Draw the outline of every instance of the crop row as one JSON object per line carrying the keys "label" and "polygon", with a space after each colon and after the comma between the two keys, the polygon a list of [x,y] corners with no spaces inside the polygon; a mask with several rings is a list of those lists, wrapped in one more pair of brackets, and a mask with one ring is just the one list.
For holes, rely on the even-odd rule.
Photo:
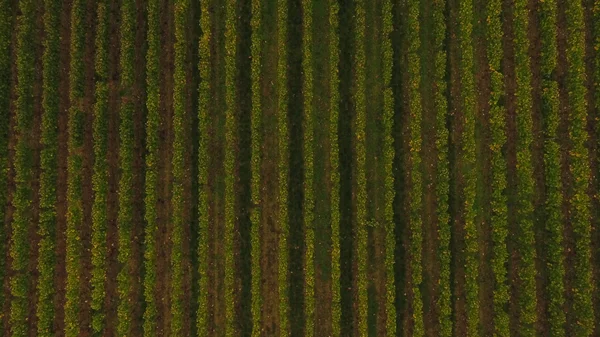
{"label": "crop row", "polygon": [[148,47],[146,55],[146,85],[147,91],[146,106],[147,110],[146,129],[145,185],[145,211],[144,216],[146,221],[144,243],[144,293],[145,307],[143,317],[143,329],[145,337],[157,336],[158,307],[156,294],[157,276],[157,270],[156,266],[158,253],[160,249],[157,241],[158,225],[158,215],[156,209],[158,205],[158,187],[159,175],[158,164],[160,159],[159,146],[159,130],[161,121],[160,114],[160,73],[159,56],[161,52],[160,37],[160,18],[161,14],[159,0],[150,0],[147,7],[148,15],[148,28],[147,37]]}
{"label": "crop row", "polygon": [[186,35],[186,14],[189,8],[189,2],[185,0],[179,0],[174,2],[175,12],[175,44],[174,49],[175,55],[174,90],[173,96],[174,108],[173,122],[174,134],[172,167],[173,171],[172,199],[171,254],[171,277],[170,281],[171,291],[171,318],[170,335],[177,336],[183,334],[184,324],[184,291],[183,287],[184,277],[183,252],[183,230],[185,223],[185,201],[184,197],[185,159],[186,154],[185,143],[185,128],[186,112],[185,105],[186,73],[185,75],[187,42]]}
{"label": "crop row", "polygon": [[198,290],[197,335],[202,336],[208,335],[208,317],[209,313],[208,304],[208,269],[209,245],[208,241],[209,229],[209,218],[208,191],[209,161],[208,142],[210,96],[210,70],[212,65],[210,56],[211,32],[209,5],[207,1],[202,1],[201,6],[200,20],[201,36],[199,42],[199,71],[200,75],[199,92],[198,130],[199,142],[198,175],[199,197],[198,212],[199,224],[198,243],[199,279]]}
{"label": "crop row", "polygon": [[94,148],[94,171],[92,181],[94,193],[94,200],[92,208],[92,276],[91,280],[92,288],[92,299],[91,303],[92,315],[92,328],[95,335],[101,335],[104,327],[104,302],[106,294],[105,289],[107,249],[106,245],[108,182],[108,167],[106,154],[108,150],[108,129],[109,61],[108,54],[109,10],[107,1],[99,1],[97,5],[97,17],[98,23],[96,37],[96,53],[95,68],[97,76],[95,87],[95,99],[93,128]]}
{"label": "crop row", "polygon": [[15,127],[17,138],[14,163],[15,179],[16,188],[13,201],[14,210],[10,253],[13,273],[10,282],[10,289],[12,297],[10,313],[11,336],[27,336],[29,327],[27,319],[29,311],[28,298],[30,273],[28,268],[29,258],[29,244],[28,235],[32,219],[31,215],[32,197],[31,179],[33,178],[32,161],[33,157],[32,152],[33,112],[34,96],[33,89],[35,65],[35,17],[36,9],[35,2],[30,0],[21,0],[18,5],[22,15],[18,22],[17,59],[17,80],[16,123]]}
{"label": "crop row", "polygon": [[383,19],[382,26],[382,56],[383,78],[384,91],[383,96],[384,101],[383,112],[384,138],[384,154],[385,200],[384,213],[386,237],[385,253],[386,279],[386,332],[388,336],[395,336],[397,328],[396,324],[395,289],[395,249],[396,248],[394,214],[393,206],[395,195],[393,170],[394,150],[393,128],[394,112],[394,99],[391,85],[393,54],[391,36],[393,31],[392,14],[392,2],[389,0],[384,0],[382,8]]}
{"label": "crop row", "polygon": [[560,173],[561,168],[559,150],[559,145],[557,132],[559,121],[558,83],[553,76],[557,66],[557,44],[556,40],[557,32],[557,19],[556,0],[550,0],[539,3],[538,13],[539,17],[541,46],[540,63],[542,80],[541,85],[542,112],[543,116],[545,186],[546,186],[544,219],[548,236],[546,251],[548,278],[547,290],[546,295],[549,300],[548,310],[549,314],[549,331],[552,336],[564,336],[564,325],[566,321],[565,314],[563,310],[564,298],[564,264],[562,239],[563,233],[563,226],[561,214],[562,199]]}
{"label": "crop row", "polygon": [[[12,23],[13,23],[11,2],[7,1],[0,3],[0,120],[8,121],[10,116],[9,111],[10,101],[11,69],[11,47]],[[4,218],[7,197],[8,157],[9,123],[0,123],[0,251],[6,252],[7,228]],[[4,284],[4,279],[6,275],[6,263],[5,259],[0,259],[0,284]],[[0,313],[0,335],[4,334],[3,315]],[[3,292],[0,292],[0,307],[4,307],[5,296]]]}
{"label": "crop row", "polygon": [[339,89],[339,39],[338,30],[339,26],[338,19],[339,5],[337,0],[330,0],[329,7],[329,43],[330,53],[329,57],[330,75],[330,126],[329,133],[331,180],[331,229],[332,243],[331,254],[332,268],[331,272],[332,282],[332,332],[335,337],[340,336],[341,305],[340,294],[341,289],[340,284],[340,221],[340,194],[339,150],[338,141],[339,107],[339,100],[340,96]]}
{"label": "crop row", "polygon": [[507,165],[503,150],[506,143],[506,110],[502,102],[505,101],[504,94],[504,78],[501,66],[503,56],[502,39],[503,35],[501,19],[502,13],[502,0],[489,0],[486,7],[486,44],[488,64],[490,73],[489,124],[491,139],[489,147],[491,154],[491,203],[492,249],[491,266],[494,278],[493,302],[494,320],[494,335],[499,336],[506,336],[510,335],[508,313],[506,309],[509,299],[509,290],[507,276],[507,268],[508,250],[506,244],[508,233],[508,210],[506,190],[507,186]]}
{"label": "crop row", "polygon": [[[289,319],[290,311],[288,286],[289,282],[288,266],[289,248],[288,242],[289,234],[288,201],[289,167],[288,161],[289,157],[289,141],[288,120],[287,116],[288,112],[288,99],[287,80],[288,52],[287,45],[288,33],[287,29],[288,7],[288,0],[277,0],[277,45],[278,53],[277,76],[277,120],[278,146],[279,154],[278,167],[279,189],[278,193],[280,233],[279,237],[278,262],[279,307],[280,329],[282,336],[289,336],[290,332]],[[310,249],[307,241],[307,254]],[[308,306],[308,297],[305,301]]]}
{"label": "crop row", "polygon": [[475,171],[476,158],[475,149],[475,121],[476,113],[474,69],[473,22],[473,3],[469,0],[460,0],[458,12],[458,47],[460,54],[459,74],[462,85],[461,89],[462,95],[461,99],[464,125],[461,144],[462,160],[465,168],[463,172],[464,178],[463,194],[465,257],[465,276],[467,331],[468,336],[478,335],[479,315],[478,259],[478,233],[475,220],[477,211],[475,207],[476,195],[476,185],[477,175]]}
{"label": "crop row", "polygon": [[409,27],[406,37],[408,60],[408,92],[410,118],[409,123],[410,132],[409,147],[410,168],[409,215],[410,233],[408,253],[410,261],[412,303],[413,331],[414,336],[424,336],[423,305],[420,288],[422,281],[422,243],[423,239],[422,226],[422,204],[423,192],[421,151],[422,151],[421,129],[422,119],[422,107],[420,90],[421,80],[421,70],[419,56],[419,51],[421,44],[420,38],[419,7],[418,2],[411,1],[408,5],[407,27]]}
{"label": "crop row", "polygon": [[252,316],[252,336],[257,337],[261,335],[261,326],[262,316],[261,309],[262,305],[261,286],[261,265],[260,228],[261,210],[258,206],[260,203],[260,169],[262,153],[262,140],[261,131],[262,119],[261,96],[261,83],[260,79],[261,73],[261,62],[263,31],[264,29],[261,22],[262,11],[261,0],[252,0],[252,11],[251,26],[252,31],[251,54],[252,102],[251,121],[251,135],[252,139],[251,164],[251,196],[254,207],[251,214],[251,267],[252,273],[251,284],[252,304],[251,308]]}
{"label": "crop row", "polygon": [[124,336],[130,333],[131,325],[132,307],[131,302],[134,280],[132,266],[132,233],[133,211],[134,147],[134,102],[132,94],[134,82],[134,74],[135,52],[134,44],[135,40],[136,15],[135,0],[126,0],[121,3],[120,52],[120,80],[121,98],[119,114],[120,118],[119,129],[119,156],[120,166],[118,228],[118,260],[121,265],[117,278],[119,299],[117,312],[118,316],[118,334]]}
{"label": "crop row", "polygon": [[262,309],[261,282],[261,248],[260,244],[261,208],[257,207],[261,201],[260,192],[260,169],[262,153],[262,137],[261,133],[262,117],[261,96],[260,92],[261,84],[260,78],[261,74],[261,63],[263,31],[261,14],[262,12],[261,0],[252,0],[252,14],[251,25],[252,33],[251,54],[252,62],[251,67],[252,89],[251,134],[252,139],[251,164],[251,196],[254,207],[251,214],[251,268],[252,272],[251,285],[252,306],[251,310],[252,314],[252,336],[256,337],[261,335]]}
{"label": "crop row", "polygon": [[531,148],[533,141],[533,132],[531,71],[529,53],[529,40],[527,34],[529,23],[528,0],[518,0],[514,2],[513,19],[516,85],[516,112],[517,138],[516,142],[517,160],[516,172],[517,178],[517,213],[518,234],[517,249],[520,260],[518,265],[520,286],[519,297],[517,301],[519,309],[518,331],[523,336],[533,336],[535,332],[534,325],[536,321],[536,274],[535,261],[536,257],[534,232],[533,227],[533,207],[534,193],[533,168]]}
{"label": "crop row", "polygon": [[58,147],[59,82],[60,22],[61,0],[48,0],[44,2],[45,12],[44,17],[45,37],[43,61],[43,109],[41,143],[43,147],[40,154],[40,164],[41,168],[40,181],[40,213],[38,233],[40,237],[39,246],[38,272],[39,276],[37,286],[38,294],[36,312],[38,318],[37,327],[38,336],[53,336],[54,304],[55,287],[54,283],[56,235],[56,183],[58,167],[57,157]]}
{"label": "crop row", "polygon": [[573,181],[573,193],[570,199],[571,219],[575,244],[574,276],[573,285],[573,307],[574,323],[570,330],[573,335],[580,336],[590,336],[594,329],[594,314],[591,294],[593,290],[591,262],[591,226],[590,201],[588,193],[589,182],[591,174],[587,145],[587,107],[585,83],[585,41],[584,23],[582,3],[577,1],[567,1],[565,8],[567,40],[566,47],[567,74],[566,79],[566,88],[568,93],[569,115],[569,124],[568,129],[571,147],[570,151],[569,168]]}
{"label": "crop row", "polygon": [[235,206],[235,194],[234,187],[236,139],[235,135],[237,127],[236,117],[237,113],[236,96],[236,77],[237,25],[236,0],[228,0],[226,3],[226,16],[225,39],[226,57],[225,61],[226,77],[226,124],[225,175],[225,275],[225,284],[226,322],[226,336],[233,336],[235,323],[234,312],[235,308],[234,283],[234,244],[236,211]]}
{"label": "crop row", "polygon": [[80,309],[82,264],[81,260],[82,250],[81,231],[83,224],[82,191],[83,187],[83,145],[85,136],[84,127],[85,118],[83,109],[85,80],[85,71],[84,56],[87,24],[86,26],[85,18],[87,14],[86,1],[82,0],[74,0],[72,4],[71,20],[70,81],[70,103],[68,127],[69,138],[68,143],[68,162],[67,211],[66,266],[67,273],[65,315],[65,337],[79,337],[81,325],[79,319]]}
{"label": "crop row", "polygon": [[366,0],[360,0],[356,2],[355,17],[355,55],[353,67],[355,71],[354,98],[356,110],[353,131],[355,135],[354,144],[356,151],[356,192],[356,221],[355,236],[358,271],[357,279],[358,291],[358,334],[364,337],[367,333],[367,318],[368,314],[367,291],[367,232],[366,209],[367,198],[366,191],[366,175],[365,171],[366,163],[366,92],[366,46],[365,41],[366,19]]}
{"label": "crop row", "polygon": [[446,96],[446,68],[447,56],[445,47],[446,31],[446,24],[444,14],[446,6],[446,0],[436,0],[433,5],[434,55],[435,79],[434,98],[436,113],[436,128],[435,145],[437,153],[436,178],[435,182],[436,186],[435,192],[437,201],[436,208],[436,213],[438,225],[438,256],[440,268],[439,282],[439,298],[438,302],[440,333],[440,337],[450,337],[453,330],[451,292],[451,256],[450,245],[452,233],[449,210],[449,186],[450,180],[448,150],[448,140],[449,132],[446,125],[448,104]]}
{"label": "crop row", "polygon": [[302,63],[304,78],[303,78],[304,112],[303,126],[304,138],[304,148],[303,152],[304,158],[304,205],[303,209],[304,215],[305,247],[305,292],[305,316],[306,322],[305,326],[306,336],[313,336],[314,332],[314,309],[315,305],[314,298],[315,291],[314,268],[314,212],[315,208],[314,187],[314,139],[313,94],[313,56],[312,52],[313,48],[313,15],[312,10],[313,4],[312,0],[302,0],[303,26],[303,56]]}

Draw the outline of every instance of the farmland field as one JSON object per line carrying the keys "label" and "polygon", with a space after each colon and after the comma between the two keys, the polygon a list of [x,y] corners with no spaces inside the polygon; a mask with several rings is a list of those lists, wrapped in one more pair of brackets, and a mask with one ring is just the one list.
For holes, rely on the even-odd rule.
{"label": "farmland field", "polygon": [[441,337],[510,336],[577,337],[600,336],[600,0],[0,0],[0,336],[253,336],[390,336]]}

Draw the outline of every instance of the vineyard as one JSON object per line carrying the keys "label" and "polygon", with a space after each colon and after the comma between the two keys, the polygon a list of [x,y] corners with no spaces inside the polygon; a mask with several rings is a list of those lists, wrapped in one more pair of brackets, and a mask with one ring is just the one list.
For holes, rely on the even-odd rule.
{"label": "vineyard", "polygon": [[198,336],[399,336],[432,337],[469,336],[600,337],[600,0],[0,0],[0,336]]}

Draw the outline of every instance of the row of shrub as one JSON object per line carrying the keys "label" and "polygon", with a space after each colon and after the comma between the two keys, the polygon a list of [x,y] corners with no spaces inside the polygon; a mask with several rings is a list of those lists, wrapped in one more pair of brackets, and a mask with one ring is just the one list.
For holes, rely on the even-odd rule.
{"label": "row of shrub", "polygon": [[66,269],[67,273],[65,313],[65,337],[79,337],[81,326],[79,318],[81,306],[81,299],[82,255],[83,247],[81,237],[81,231],[83,224],[82,191],[83,187],[83,149],[85,134],[84,126],[85,122],[84,102],[85,72],[84,55],[85,51],[87,24],[86,20],[87,12],[86,0],[74,0],[72,4],[71,21],[70,80],[70,103],[68,127],[69,138],[68,145],[67,225],[66,242]]}
{"label": "row of shrub", "polygon": [[234,331],[235,321],[234,312],[236,304],[236,300],[234,294],[234,245],[236,209],[234,183],[235,181],[236,140],[237,120],[236,87],[237,29],[237,23],[236,0],[226,0],[225,44],[226,52],[225,56],[226,84],[226,126],[225,135],[226,139],[225,160],[224,167],[225,165],[225,281],[224,288],[225,292],[226,314],[226,336],[234,336]]}
{"label": "row of shrub", "polygon": [[422,281],[422,247],[423,237],[422,228],[423,204],[422,157],[422,140],[421,136],[422,112],[423,112],[420,89],[421,83],[421,71],[419,51],[421,47],[420,34],[421,29],[419,20],[420,10],[418,2],[410,1],[408,5],[408,13],[406,19],[406,34],[406,44],[408,61],[407,66],[408,79],[407,92],[409,103],[408,113],[410,114],[409,125],[410,132],[409,145],[410,178],[408,195],[409,205],[409,238],[408,251],[411,282],[413,332],[414,336],[424,336],[423,304],[420,289]]}
{"label": "row of shrub", "polygon": [[209,283],[208,278],[209,266],[208,262],[209,254],[209,207],[208,198],[209,166],[208,133],[210,122],[210,77],[212,62],[210,55],[211,42],[212,38],[211,31],[211,20],[208,1],[201,2],[200,24],[201,34],[199,42],[199,72],[200,76],[199,91],[198,132],[199,141],[198,176],[198,196],[198,219],[199,227],[198,238],[199,242],[198,247],[199,274],[198,293],[197,336],[208,336],[208,319],[209,315],[208,298]]}
{"label": "row of shrub", "polygon": [[96,72],[94,116],[93,125],[94,151],[94,169],[92,181],[94,194],[92,209],[92,272],[91,278],[92,294],[91,306],[92,312],[92,328],[95,335],[99,336],[103,333],[105,312],[104,308],[107,256],[106,232],[107,228],[108,166],[107,160],[108,144],[108,128],[109,112],[108,108],[109,92],[109,5],[106,1],[99,1],[97,5],[97,30],[95,43],[96,51],[95,68]]}
{"label": "row of shrub", "polygon": [[457,33],[458,43],[458,50],[460,54],[459,72],[461,87],[461,106],[463,113],[462,121],[464,125],[461,143],[461,148],[464,182],[462,188],[464,220],[465,268],[465,285],[467,332],[468,336],[478,335],[479,317],[479,291],[478,234],[476,222],[477,209],[475,204],[476,200],[476,187],[477,183],[476,162],[475,126],[476,114],[476,98],[474,72],[473,19],[473,2],[469,0],[460,0],[458,5],[458,29]]}
{"label": "row of shrub", "polygon": [[339,5],[337,0],[330,0],[329,5],[329,28],[328,41],[329,45],[330,89],[329,111],[330,117],[329,134],[331,181],[331,196],[330,204],[331,209],[330,213],[331,217],[331,259],[332,267],[331,271],[332,297],[332,315],[331,319],[333,336],[340,336],[341,311],[340,262],[340,183],[339,160],[338,130],[339,122],[339,101],[340,97],[339,86],[339,37],[338,33],[339,27]]}
{"label": "row of shrub", "polygon": [[544,215],[545,228],[548,234],[545,250],[548,279],[546,295],[549,300],[548,309],[549,316],[548,320],[550,335],[555,336],[565,336],[564,327],[566,320],[563,308],[564,300],[564,287],[563,226],[561,214],[562,201],[560,151],[557,132],[559,124],[559,99],[558,84],[554,76],[557,66],[557,4],[556,0],[548,0],[538,4],[538,9],[541,46],[540,55],[541,79],[541,94],[543,119],[544,149],[545,202]]}
{"label": "row of shrub", "polygon": [[570,218],[573,230],[575,245],[574,258],[574,277],[572,287],[573,305],[572,303],[573,325],[569,328],[572,334],[578,336],[590,336],[594,330],[594,312],[591,294],[593,290],[591,260],[591,225],[590,200],[588,191],[591,174],[587,144],[587,113],[585,59],[585,27],[583,9],[583,3],[576,1],[566,1],[565,5],[566,27],[566,89],[568,93],[569,115],[569,122],[568,131],[570,139],[570,149],[569,168],[573,181],[573,190],[570,199]]}
{"label": "row of shrub", "polygon": [[[10,117],[9,110],[10,103],[11,77],[11,46],[13,26],[12,3],[8,1],[0,3],[0,120],[8,121]],[[9,163],[8,159],[9,123],[1,123],[0,126],[0,251],[7,251],[6,241],[8,236],[7,233],[8,228],[4,220],[6,202],[8,197],[7,188],[8,167]],[[6,275],[6,263],[5,259],[0,259],[0,284],[4,284],[4,279]],[[3,314],[0,314],[0,335],[5,333],[3,322]],[[0,291],[0,307],[4,307],[5,299],[4,293]]]}
{"label": "row of shrub", "polygon": [[[303,210],[304,216],[305,258],[304,262],[305,280],[304,286],[305,308],[305,328],[306,336],[313,336],[314,332],[314,310],[315,306],[314,291],[315,284],[314,275],[314,246],[315,234],[314,230],[315,208],[314,185],[314,128],[313,95],[313,23],[313,5],[312,0],[302,0],[302,6],[303,28],[303,57],[302,59],[303,79],[304,114],[303,119],[303,135],[304,188],[304,193]],[[281,161],[287,161],[287,157],[283,156]]]}
{"label": "row of shrub", "polygon": [[451,337],[453,332],[452,309],[451,264],[452,255],[450,246],[452,235],[452,230],[449,211],[449,187],[450,179],[448,149],[448,142],[449,132],[447,126],[448,103],[447,99],[446,68],[447,57],[445,40],[447,31],[445,16],[446,0],[435,0],[432,7],[433,32],[434,74],[434,101],[436,114],[435,127],[435,145],[437,157],[435,185],[438,244],[437,250],[440,269],[438,282],[439,286],[438,311],[439,332],[441,337]]}
{"label": "row of shrub", "polygon": [[251,27],[252,31],[251,52],[252,101],[251,122],[251,135],[252,139],[251,164],[251,196],[253,207],[251,214],[251,267],[252,273],[251,286],[252,306],[251,304],[252,320],[252,336],[255,337],[261,336],[262,307],[261,284],[261,251],[260,242],[261,212],[260,203],[261,199],[260,194],[260,187],[261,179],[260,170],[262,154],[262,136],[261,132],[262,120],[261,97],[261,65],[263,33],[264,29],[262,23],[262,0],[252,0],[251,17]]}
{"label": "row of shrub", "polygon": [[177,336],[184,334],[185,315],[184,284],[183,238],[184,233],[183,229],[186,223],[185,216],[185,205],[184,184],[186,168],[185,164],[186,150],[185,144],[186,130],[186,82],[187,40],[186,36],[187,24],[187,15],[190,3],[186,0],[178,0],[174,2],[175,32],[175,42],[174,49],[175,53],[174,88],[173,99],[174,107],[173,124],[174,134],[172,168],[173,179],[172,190],[171,255],[171,277],[170,281],[171,291],[171,314],[170,335]]}
{"label": "row of shrub", "polygon": [[516,145],[517,157],[516,175],[517,179],[516,204],[516,216],[518,228],[516,248],[519,256],[518,269],[519,290],[517,301],[519,309],[518,331],[523,336],[531,336],[535,335],[536,309],[536,273],[535,262],[536,258],[534,224],[533,218],[534,182],[531,146],[533,142],[533,131],[531,71],[529,54],[530,42],[527,34],[529,27],[529,21],[528,0],[516,0],[513,7],[514,57],[516,80]]}
{"label": "row of shrub", "polygon": [[130,333],[131,326],[132,308],[131,302],[134,283],[134,275],[132,267],[132,225],[133,221],[134,157],[134,114],[135,108],[134,104],[133,89],[135,81],[134,74],[135,52],[136,9],[135,0],[125,0],[121,3],[120,50],[120,82],[121,98],[119,114],[120,118],[119,129],[119,156],[120,174],[118,200],[119,204],[118,221],[118,260],[120,264],[120,268],[117,278],[117,287],[119,298],[117,313],[118,317],[118,334],[124,336]]}
{"label": "row of shrub", "polygon": [[145,221],[144,242],[144,295],[145,305],[143,317],[143,329],[145,337],[157,336],[158,307],[156,294],[157,276],[157,259],[158,253],[161,249],[157,240],[157,236],[159,225],[157,212],[159,193],[159,180],[160,142],[159,133],[161,121],[160,100],[160,86],[161,76],[159,55],[162,51],[160,40],[161,33],[160,24],[161,16],[160,0],[149,0],[147,6],[148,23],[147,39],[148,47],[146,55],[146,88],[147,92],[146,103],[147,112],[146,123],[145,187],[145,210],[144,217]]}
{"label": "row of shrub", "polygon": [[396,319],[396,309],[395,302],[396,298],[395,261],[395,251],[396,243],[395,234],[394,211],[393,206],[395,197],[393,163],[395,154],[393,133],[394,115],[394,102],[393,91],[391,86],[393,62],[392,34],[393,28],[392,1],[384,0],[381,12],[383,16],[382,27],[382,58],[383,80],[384,89],[383,96],[384,156],[383,160],[384,164],[385,180],[384,186],[385,192],[384,218],[386,238],[385,252],[386,284],[386,331],[389,336],[395,336],[397,328]]}
{"label": "row of shrub", "polygon": [[506,189],[507,185],[507,165],[503,149],[506,144],[506,110],[504,104],[505,99],[504,76],[502,70],[503,48],[502,44],[503,32],[501,19],[502,15],[502,0],[489,0],[486,5],[486,21],[485,30],[487,58],[490,75],[489,120],[490,144],[491,194],[490,198],[491,208],[491,232],[492,246],[491,267],[494,279],[493,292],[493,310],[494,332],[495,336],[506,336],[510,335],[507,307],[509,299],[509,290],[507,276],[507,267],[508,251],[507,247],[508,225],[508,210]]}
{"label": "row of shrub", "polygon": [[366,212],[367,198],[366,191],[367,187],[366,172],[366,91],[366,41],[365,37],[366,23],[366,0],[358,0],[355,5],[355,38],[354,42],[355,52],[353,63],[354,73],[354,102],[356,110],[354,124],[354,147],[356,151],[355,165],[356,183],[355,189],[356,207],[355,243],[358,268],[356,279],[358,298],[357,322],[359,335],[363,336],[367,335],[368,302],[367,289],[368,284],[367,267],[367,240],[368,242]]}
{"label": "row of shrub", "polygon": [[40,213],[38,233],[40,237],[39,246],[37,296],[36,314],[38,319],[37,326],[37,336],[53,336],[55,286],[54,285],[54,275],[56,260],[55,252],[56,242],[56,204],[57,198],[56,189],[58,165],[57,159],[58,149],[59,82],[60,58],[60,15],[62,1],[58,0],[44,0],[45,13],[43,18],[45,34],[43,62],[43,109],[41,139],[42,149],[40,155]]}
{"label": "row of shrub", "polygon": [[28,316],[29,312],[29,303],[28,299],[30,275],[28,267],[30,253],[29,238],[29,232],[32,220],[32,210],[33,192],[31,186],[31,181],[33,177],[33,153],[32,144],[34,95],[33,87],[35,79],[36,46],[35,42],[36,6],[35,1],[19,1],[19,8],[22,14],[18,21],[17,28],[17,84],[16,91],[17,97],[15,109],[16,117],[15,129],[17,137],[14,156],[15,190],[13,201],[14,210],[10,251],[10,256],[12,260],[12,273],[10,283],[10,292],[12,296],[10,314],[11,336],[26,336],[29,332]]}

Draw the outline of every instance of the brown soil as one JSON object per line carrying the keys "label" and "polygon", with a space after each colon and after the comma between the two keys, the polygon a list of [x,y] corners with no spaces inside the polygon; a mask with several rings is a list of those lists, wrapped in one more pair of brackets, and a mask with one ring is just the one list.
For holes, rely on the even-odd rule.
{"label": "brown soil", "polygon": [[[277,69],[278,57],[277,34],[267,34],[262,50],[262,76],[261,80],[263,135],[261,171],[261,186],[260,197],[261,217],[261,293],[263,297],[262,316],[262,332],[263,336],[279,335],[280,331],[279,322],[278,250],[280,229],[278,224],[279,220],[279,200],[277,191],[279,191],[278,170],[278,146],[277,117],[278,110],[277,99],[277,87],[272,83],[277,83]],[[276,15],[266,14],[263,18],[263,26],[266,32],[277,31]],[[275,2],[266,6],[265,10],[269,13],[275,13]]]}
{"label": "brown soil", "polygon": [[118,232],[117,228],[118,208],[119,157],[119,83],[118,79],[119,49],[119,36],[118,29],[120,25],[120,13],[118,3],[112,3],[110,10],[111,14],[115,19],[110,24],[110,48],[109,52],[111,77],[108,108],[109,114],[108,129],[109,127],[108,144],[108,148],[111,149],[107,154],[108,170],[108,184],[109,192],[107,198],[107,277],[105,285],[106,294],[105,307],[106,314],[105,319],[105,336],[116,336],[117,324],[117,309],[118,303],[117,280],[118,270],[119,265],[117,261],[118,251]]}
{"label": "brown soil", "polygon": [[[589,0],[584,2],[584,8],[585,27],[586,39],[586,80],[588,111],[588,145],[592,178],[589,191],[589,196],[592,203],[592,271],[594,284],[598,284],[600,280],[600,258],[598,254],[598,250],[600,246],[600,232],[598,229],[600,225],[600,198],[595,192],[600,183],[600,178],[597,171],[600,167],[598,152],[598,146],[599,136],[597,132],[598,128],[598,118],[600,118],[600,112],[595,107],[595,103],[594,95],[598,88],[594,88],[595,74],[595,60],[600,56],[599,51],[594,51],[594,39],[598,38],[598,32],[594,32],[593,1]],[[594,289],[593,299],[595,316],[595,322],[600,322],[600,289],[596,286]],[[600,324],[595,324],[595,335],[600,335]]]}
{"label": "brown soil", "polygon": [[43,46],[41,42],[44,38],[44,34],[40,28],[43,27],[42,10],[38,9],[36,26],[38,30],[37,32],[41,37],[35,44],[35,69],[33,89],[34,102],[33,109],[33,116],[32,133],[30,136],[31,143],[29,145],[32,151],[33,158],[32,165],[32,178],[30,185],[32,192],[31,215],[30,219],[29,234],[30,249],[28,262],[29,276],[29,296],[28,301],[29,319],[29,335],[36,336],[37,326],[36,306],[37,300],[37,286],[38,274],[37,265],[39,242],[40,238],[38,234],[39,214],[39,198],[40,176],[41,170],[40,166],[41,134],[41,124],[43,111],[42,104],[42,66],[41,62],[43,51]]}
{"label": "brown soil", "polygon": [[503,10],[505,14],[505,20],[503,20],[503,44],[504,56],[503,63],[504,81],[506,92],[507,126],[507,168],[508,220],[509,235],[507,239],[507,247],[509,255],[509,266],[507,278],[510,285],[509,292],[510,297],[509,306],[509,314],[511,335],[517,335],[518,331],[519,317],[519,309],[518,302],[520,285],[519,282],[519,256],[515,242],[517,242],[519,231],[517,219],[517,174],[516,170],[517,164],[517,136],[516,111],[517,107],[515,97],[517,86],[515,74],[515,60],[513,20],[514,20],[512,2],[508,1],[503,1]]}
{"label": "brown soil", "polygon": [[536,333],[545,337],[548,333],[548,317],[547,313],[548,305],[545,294],[545,290],[547,285],[547,274],[544,250],[546,238],[544,227],[544,217],[543,213],[545,196],[545,189],[544,184],[545,178],[543,158],[543,147],[544,143],[543,130],[543,120],[541,94],[541,81],[540,54],[541,50],[540,27],[538,15],[537,16],[538,6],[537,1],[529,1],[530,17],[529,15],[530,24],[528,34],[531,44],[530,49],[532,76],[532,91],[534,141],[532,149],[534,177],[535,181],[534,198],[534,221],[536,248],[536,268],[537,272],[536,279],[537,315]]}
{"label": "brown soil", "polygon": [[64,335],[64,312],[66,277],[66,264],[64,263],[66,251],[67,201],[67,183],[68,131],[69,90],[69,75],[68,77],[70,62],[70,24],[71,0],[65,0],[63,4],[60,33],[63,38],[61,40],[61,54],[60,59],[62,76],[60,76],[60,113],[58,123],[58,154],[57,199],[56,212],[57,216],[56,259],[57,263],[55,273],[55,284],[56,288],[55,301],[55,310],[54,329],[59,337]]}
{"label": "brown soil", "polygon": [[573,195],[573,180],[570,170],[570,158],[569,153],[572,147],[568,130],[569,124],[569,108],[567,82],[567,77],[568,67],[566,54],[567,42],[567,21],[565,13],[565,1],[558,1],[557,20],[557,26],[558,35],[557,39],[558,57],[557,73],[559,94],[559,106],[560,120],[558,130],[558,137],[560,145],[561,167],[561,175],[563,195],[562,215],[564,220],[563,244],[565,260],[564,259],[565,273],[565,304],[564,309],[566,313],[566,335],[571,335],[571,328],[575,323],[576,317],[574,317],[572,308],[573,304],[574,296],[572,285],[574,281],[575,249],[575,238],[573,230],[572,223],[570,219],[571,205],[569,201]]}
{"label": "brown soil", "polygon": [[452,226],[453,237],[451,242],[452,252],[452,270],[454,317],[454,335],[461,336],[466,335],[466,318],[465,286],[464,249],[464,209],[463,205],[464,197],[461,192],[464,186],[464,178],[460,172],[461,161],[460,157],[461,153],[460,148],[461,138],[464,127],[463,122],[463,115],[460,101],[454,98],[460,97],[460,76],[459,72],[460,52],[456,35],[458,28],[456,24],[456,20],[458,13],[458,2],[449,0],[449,10],[448,21],[449,39],[448,64],[450,77],[448,102],[450,114],[450,150],[449,157],[451,170],[450,175],[450,217],[453,221]]}
{"label": "brown soil", "polygon": [[170,323],[170,299],[169,295],[170,287],[170,241],[171,191],[171,179],[173,130],[172,125],[173,103],[173,80],[174,58],[173,54],[174,28],[173,3],[168,0],[161,3],[163,13],[170,13],[161,17],[161,45],[165,46],[159,60],[161,69],[160,94],[161,127],[159,132],[160,142],[160,160],[158,164],[160,177],[158,189],[159,193],[157,209],[157,220],[159,228],[157,235],[157,247],[164,247],[157,250],[157,280],[156,295],[158,311],[157,334],[162,335],[168,334]]}

